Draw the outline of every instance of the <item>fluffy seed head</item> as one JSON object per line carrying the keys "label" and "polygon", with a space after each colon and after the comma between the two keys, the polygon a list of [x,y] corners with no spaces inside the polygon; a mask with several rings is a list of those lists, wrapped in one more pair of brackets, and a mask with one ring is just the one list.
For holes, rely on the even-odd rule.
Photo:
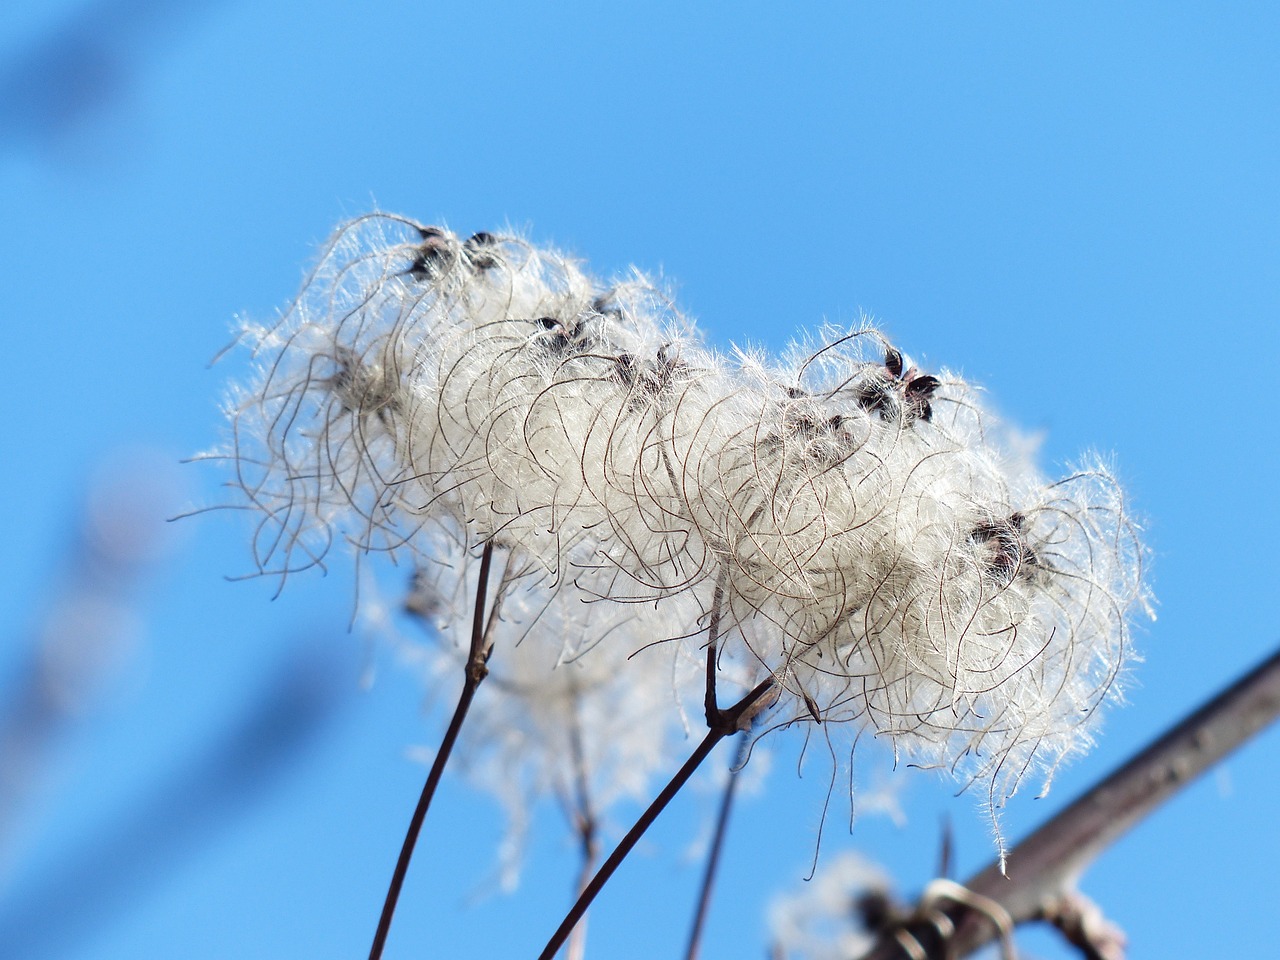
{"label": "fluffy seed head", "polygon": [[[776,359],[759,352],[722,353],[707,346],[658,288],[638,274],[602,283],[565,255],[505,233],[455,234],[376,214],[342,227],[294,303],[275,324],[242,331],[260,370],[229,406],[235,482],[260,517],[253,548],[259,569],[281,575],[321,562],[335,542],[403,554],[430,567],[446,542],[456,558],[489,541],[528,574],[518,620],[537,608],[562,612],[529,620],[526,656],[543,665],[549,692],[597,655],[621,676],[646,637],[696,636],[714,617],[728,651],[776,677],[784,691],[782,718],[871,729],[907,758],[986,782],[996,806],[1033,766],[1048,770],[1089,744],[1090,723],[1130,658],[1129,619],[1146,601],[1139,536],[1113,474],[1095,457],[1061,480],[1051,482],[1014,449],[978,391],[950,371],[924,371],[874,329],[823,329]],[[654,606],[688,618],[681,627],[653,626]]]}

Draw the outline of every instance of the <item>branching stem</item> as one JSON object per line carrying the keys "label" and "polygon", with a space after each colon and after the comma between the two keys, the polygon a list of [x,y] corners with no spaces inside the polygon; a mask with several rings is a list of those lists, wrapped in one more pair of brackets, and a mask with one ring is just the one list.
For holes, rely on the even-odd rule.
{"label": "branching stem", "polygon": [[433,797],[478,687],[488,673],[487,663],[492,650],[492,639],[486,625],[485,609],[488,583],[494,547],[492,541],[485,543],[481,557],[469,654],[464,669],[464,684],[455,710],[433,763],[407,831],[392,877],[369,955],[369,960],[381,958],[396,906],[414,848]]}
{"label": "branching stem", "polygon": [[760,683],[729,709],[716,708],[707,734],[689,758],[663,789],[605,861],[539,955],[539,960],[552,960],[597,895],[638,841],[720,741],[731,734],[748,728],[756,715],[767,706],[776,682],[771,676]]}
{"label": "branching stem", "polygon": [[[1057,922],[1063,906],[1078,905],[1077,880],[1099,854],[1191,781],[1280,716],[1280,651],[1180,722],[1062,810],[1010,851],[1007,877],[995,861],[966,881],[963,888],[999,906],[1014,923],[1040,919]],[[948,957],[963,957],[991,940],[997,930],[982,912],[955,901],[943,910],[955,932],[939,943],[938,925],[927,920],[908,924],[905,934],[930,957],[944,951]],[[862,960],[897,960],[910,954],[890,934]]]}

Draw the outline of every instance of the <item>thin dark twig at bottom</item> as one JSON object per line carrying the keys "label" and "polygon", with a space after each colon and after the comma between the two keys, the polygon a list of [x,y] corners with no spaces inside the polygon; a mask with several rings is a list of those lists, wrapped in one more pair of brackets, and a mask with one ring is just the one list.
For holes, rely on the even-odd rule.
{"label": "thin dark twig at bottom", "polygon": [[707,734],[692,754],[636,822],[606,860],[553,935],[540,955],[538,960],[552,960],[597,895],[639,840],[720,741],[729,735],[744,728],[768,702],[767,697],[777,682],[770,677],[760,683],[731,708],[717,711]]}
{"label": "thin dark twig at bottom", "polygon": [[381,959],[392,920],[414,848],[433,797],[478,687],[488,673],[487,663],[492,645],[486,642],[485,609],[488,581],[492,562],[493,544],[488,541],[483,549],[476,593],[475,609],[469,654],[465,669],[464,685],[455,710],[433,763],[408,828],[392,877],[369,955],[369,960]]}

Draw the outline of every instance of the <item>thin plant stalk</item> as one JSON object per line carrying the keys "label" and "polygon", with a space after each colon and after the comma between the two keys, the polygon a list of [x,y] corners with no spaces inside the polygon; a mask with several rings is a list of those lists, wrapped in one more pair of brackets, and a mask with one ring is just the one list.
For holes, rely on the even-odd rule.
{"label": "thin plant stalk", "polygon": [[476,593],[475,607],[469,654],[464,670],[464,684],[455,710],[433,763],[409,826],[394,870],[369,955],[369,960],[381,959],[399,896],[418,837],[435,792],[478,687],[488,673],[487,662],[492,651],[492,643],[486,625],[485,611],[488,581],[492,562],[493,544],[491,540],[485,544],[482,553]]}
{"label": "thin plant stalk", "polygon": [[715,830],[700,888],[699,896],[685,955],[686,960],[695,960],[699,956],[702,935],[712,896],[716,876],[741,769],[746,762],[751,743],[748,733],[744,731],[740,735],[740,742],[736,757],[730,769],[718,812]]}
{"label": "thin plant stalk", "polygon": [[539,956],[539,960],[552,960],[600,891],[646,831],[722,739],[744,728],[769,702],[768,694],[774,689],[776,682],[772,676],[760,683],[731,708],[716,711],[715,722],[693,753],[632,827],[606,860],[562,922]]}

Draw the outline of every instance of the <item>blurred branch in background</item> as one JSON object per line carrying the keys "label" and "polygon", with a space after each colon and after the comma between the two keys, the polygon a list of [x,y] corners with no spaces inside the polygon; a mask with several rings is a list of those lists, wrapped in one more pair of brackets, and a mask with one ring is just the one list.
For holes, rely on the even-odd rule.
{"label": "blurred branch in background", "polygon": [[43,781],[58,740],[106,694],[114,669],[129,653],[141,625],[136,602],[146,577],[172,537],[162,521],[166,505],[176,501],[171,471],[156,463],[157,454],[147,452],[125,455],[100,470],[91,483],[60,573],[54,577],[50,597],[0,705],[0,877],[5,876],[17,852],[17,834]]}
{"label": "blurred branch in background", "polygon": [[1003,933],[1009,925],[1035,920],[1053,923],[1087,960],[1122,960],[1125,937],[1076,886],[1081,875],[1104,850],[1178,791],[1280,717],[1280,655],[1279,651],[1227,689],[1185,718],[1014,847],[1008,858],[1008,876],[1003,875],[998,862],[991,863],[960,886],[954,884],[928,889],[914,913],[904,923],[888,925],[878,944],[862,960],[891,960],[965,956]]}
{"label": "blurred branch in background", "polygon": [[753,741],[744,731],[739,737],[737,753],[729,768],[715,824],[714,832],[700,886],[685,955],[686,960],[697,960],[700,953],[703,933],[712,898],[718,868],[741,772],[750,756]]}
{"label": "blurred branch in background", "polygon": [[60,573],[52,577],[50,595],[0,701],[0,857],[6,888],[0,897],[0,940],[5,958],[53,957],[79,946],[114,915],[137,904],[148,887],[175,870],[185,857],[215,842],[237,817],[272,791],[308,747],[319,741],[342,698],[357,687],[333,645],[313,641],[298,645],[224,731],[202,749],[198,745],[174,773],[116,818],[106,820],[39,877],[16,882],[11,868],[30,845],[34,816],[54,771],[61,741],[98,713],[144,630],[140,594],[171,544],[174,528],[164,522],[178,501],[175,463],[168,457],[146,450],[118,456],[94,474]]}
{"label": "blurred branch in background", "polygon": [[195,751],[180,768],[148,796],[140,799],[125,816],[96,830],[44,878],[20,889],[0,909],[0,937],[7,958],[50,958],[66,954],[94,934],[112,916],[137,904],[145,893],[195,853],[218,842],[235,820],[275,790],[307,749],[320,743],[344,696],[356,689],[347,670],[340,669],[329,645],[309,639],[288,656],[227,729],[203,750]]}
{"label": "blurred branch in background", "polygon": [[59,149],[83,135],[94,123],[118,118],[125,108],[138,74],[145,61],[167,45],[200,15],[223,0],[98,0],[80,5],[54,27],[15,50],[6,51],[0,71],[0,152],[28,146]]}

